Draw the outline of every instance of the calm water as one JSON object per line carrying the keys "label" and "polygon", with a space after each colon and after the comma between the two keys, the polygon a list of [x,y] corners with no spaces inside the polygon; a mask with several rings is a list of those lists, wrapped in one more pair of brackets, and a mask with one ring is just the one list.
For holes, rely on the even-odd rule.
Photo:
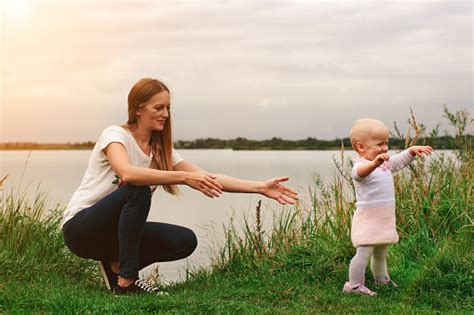
{"label": "calm water", "polygon": [[[207,266],[210,262],[210,258],[223,243],[223,224],[228,224],[232,215],[236,218],[237,225],[244,213],[253,215],[258,199],[263,201],[263,215],[266,222],[271,222],[272,211],[278,211],[283,208],[276,202],[258,195],[225,193],[221,197],[212,199],[185,186],[180,186],[183,196],[173,197],[160,190],[155,192],[148,220],[171,223],[186,226],[194,230],[199,240],[198,248],[188,259],[160,264],[160,272],[168,282],[183,279],[185,266]],[[279,176],[289,176],[288,185],[300,191],[301,201],[309,205],[308,188],[313,185],[314,174],[318,173],[324,179],[331,179],[335,171],[332,156],[339,158],[340,151],[242,151],[220,150],[179,150],[180,155],[185,159],[211,172],[229,175],[251,180],[263,180]],[[11,174],[5,184],[4,190],[21,185],[22,188],[29,187],[29,191],[34,192],[38,183],[44,191],[48,191],[51,204],[59,203],[65,206],[80,182],[87,166],[90,151],[32,151],[25,168],[29,151],[0,151],[1,156],[0,176]],[[348,151],[347,156],[352,157],[355,153]]]}

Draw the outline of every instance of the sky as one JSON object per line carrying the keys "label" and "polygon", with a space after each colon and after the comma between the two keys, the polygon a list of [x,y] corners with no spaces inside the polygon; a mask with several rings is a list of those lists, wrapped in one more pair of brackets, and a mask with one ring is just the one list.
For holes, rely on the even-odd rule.
{"label": "sky", "polygon": [[186,140],[211,137],[225,139],[244,137],[251,139],[265,139],[276,137],[291,139],[347,137],[353,121],[364,116],[380,119],[391,129],[394,121],[405,131],[411,107],[418,121],[431,128],[438,123],[447,128],[442,109],[444,103],[452,110],[473,109],[473,2],[456,0],[436,1],[284,1],[218,1],[34,0],[1,0],[1,76],[0,141],[69,142],[95,141],[106,126],[123,124],[127,118],[127,95],[133,84],[143,77],[158,78],[168,85],[172,94],[173,140]]}

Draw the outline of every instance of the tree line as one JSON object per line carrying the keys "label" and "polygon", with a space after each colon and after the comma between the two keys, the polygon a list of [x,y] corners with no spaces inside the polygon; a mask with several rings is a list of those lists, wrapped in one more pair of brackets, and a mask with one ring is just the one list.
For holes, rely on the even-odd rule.
{"label": "tree line", "polygon": [[[338,138],[331,140],[322,140],[310,137],[300,140],[287,140],[275,137],[271,139],[263,140],[255,140],[239,137],[238,138],[226,140],[215,138],[198,139],[189,141],[179,140],[174,143],[175,149],[221,149],[244,150],[335,150],[340,149],[342,145],[347,149],[351,149],[350,138]],[[418,139],[418,144],[430,145],[437,149],[454,149],[456,145],[456,138],[448,136],[422,138]],[[389,145],[390,149],[402,149],[406,147],[404,139],[395,138],[390,140]],[[472,141],[473,136],[468,134],[469,141]]]}
{"label": "tree line", "polygon": [[[288,140],[276,137],[265,140],[254,140],[241,137],[233,139],[229,139],[207,138],[191,140],[179,140],[174,142],[174,148],[179,149],[221,149],[244,150],[335,150],[340,149],[343,144],[346,149],[351,149],[351,144],[349,138],[338,138],[331,140],[322,140],[310,137],[300,140]],[[89,142],[67,143],[48,143],[18,142],[0,143],[0,150],[79,150],[83,149],[88,150],[94,148],[95,142],[87,141]],[[454,149],[459,138],[450,136],[440,136],[436,137],[431,137],[419,138],[417,144],[429,145],[436,149]],[[390,149],[396,150],[406,148],[405,140],[400,138],[391,138],[389,144]],[[465,135],[467,141],[472,143],[473,135]]]}

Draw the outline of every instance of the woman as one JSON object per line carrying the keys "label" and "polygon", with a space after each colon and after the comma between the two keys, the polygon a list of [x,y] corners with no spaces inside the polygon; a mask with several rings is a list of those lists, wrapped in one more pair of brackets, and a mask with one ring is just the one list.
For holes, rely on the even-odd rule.
{"label": "woman", "polygon": [[172,147],[170,103],[170,93],[168,88],[159,80],[146,78],[139,81],[132,87],[128,97],[128,122],[122,126],[112,126],[105,129],[94,147],[85,175],[79,187],[73,195],[64,214],[62,227],[65,243],[72,252],[81,257],[98,260],[102,274],[108,288],[118,294],[152,292],[156,290],[138,279],[139,270],[153,263],[181,259],[190,255],[198,245],[195,234],[188,228],[169,224],[154,222],[146,222],[151,203],[151,196],[157,185],[161,185],[166,192],[173,194],[179,193],[176,185],[185,184],[201,192],[211,198],[219,197],[222,191],[233,192],[259,193],[276,200],[281,204],[293,203],[297,198],[295,191],[281,184],[287,177],[276,178],[262,182],[248,181],[219,174],[211,174],[191,163],[183,160]]}

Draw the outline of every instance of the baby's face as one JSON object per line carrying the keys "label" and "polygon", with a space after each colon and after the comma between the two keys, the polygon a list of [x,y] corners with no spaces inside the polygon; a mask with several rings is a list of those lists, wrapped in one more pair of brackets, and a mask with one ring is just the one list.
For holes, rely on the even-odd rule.
{"label": "baby's face", "polygon": [[371,133],[370,137],[367,137],[363,142],[363,152],[359,152],[361,156],[370,161],[374,160],[377,155],[388,152],[388,140],[389,136],[388,131],[384,129],[375,130]]}

